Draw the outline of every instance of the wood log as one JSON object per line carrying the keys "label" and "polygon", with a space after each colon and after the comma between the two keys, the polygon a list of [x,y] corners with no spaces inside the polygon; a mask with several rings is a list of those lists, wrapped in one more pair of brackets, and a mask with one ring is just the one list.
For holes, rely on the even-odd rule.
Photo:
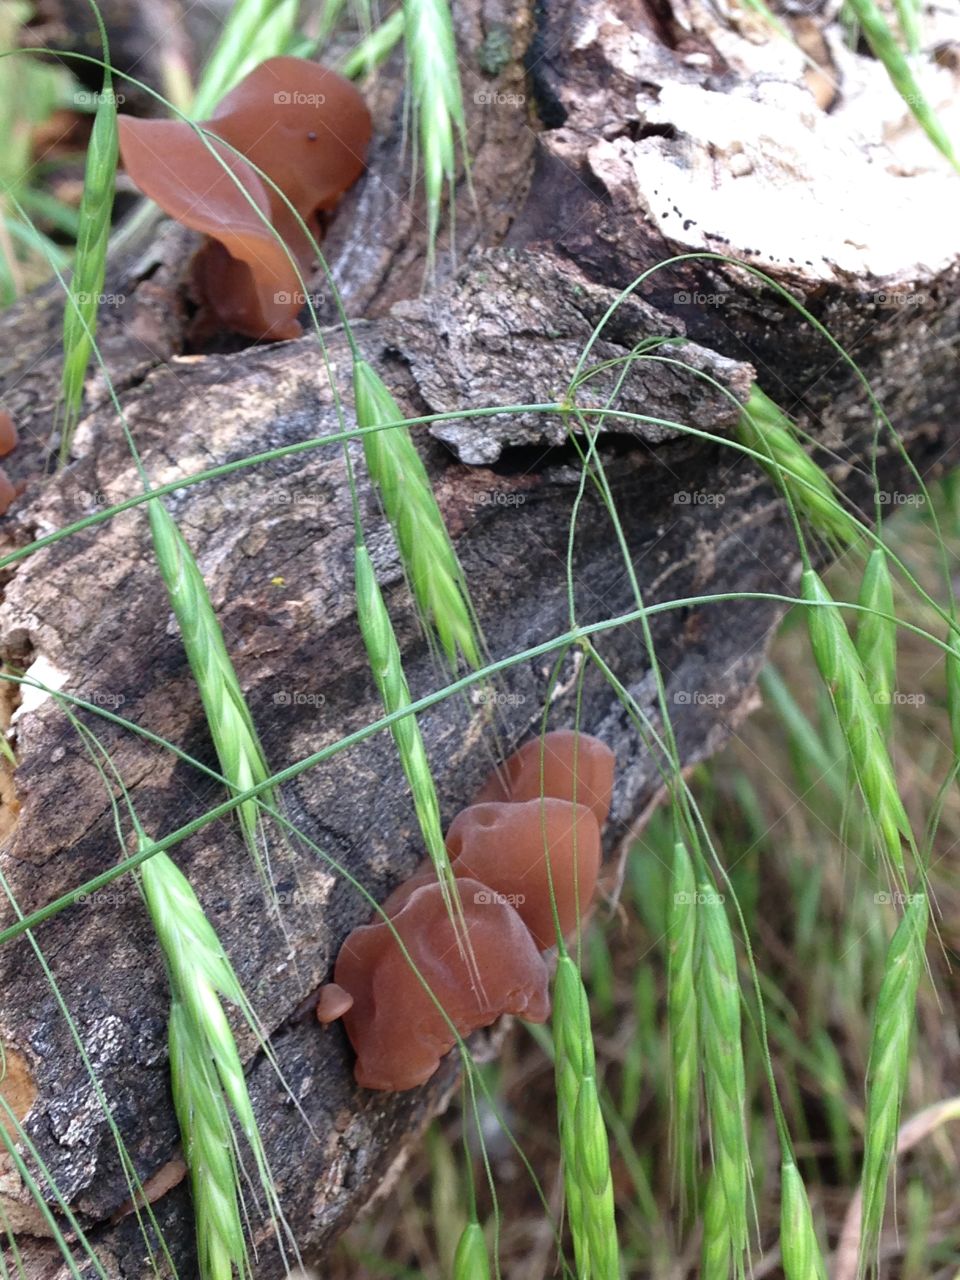
{"label": "wood log", "polygon": [[[411,416],[563,400],[580,353],[627,285],[651,272],[606,321],[590,360],[622,360],[649,338],[670,337],[673,364],[633,361],[617,405],[652,422],[606,419],[599,445],[646,604],[726,592],[793,593],[799,551],[784,507],[758,467],[725,445],[656,423],[681,422],[724,440],[754,379],[823,446],[818,455],[853,502],[870,509],[873,414],[853,369],[790,301],[795,298],[853,354],[925,477],[956,463],[960,316],[955,182],[870,57],[846,50],[827,15],[796,4],[783,14],[808,54],[743,10],[693,1],[569,0],[531,6],[461,0],[455,6],[474,169],[457,191],[457,266],[441,243],[435,277],[425,277],[425,214],[401,151],[402,74],[398,60],[368,89],[378,129],[368,172],[337,212],[326,246],[364,352]],[[112,265],[98,330],[107,366],[152,484],[186,482],[166,499],[202,569],[273,769],[283,769],[377,721],[381,711],[353,613],[351,506],[340,446],[319,446],[194,485],[196,471],[337,432],[338,420],[315,337],[259,348],[228,339],[198,352],[187,348],[189,232],[166,224]],[[319,1029],[305,1003],[368,906],[328,864],[292,841],[275,855],[284,929],[271,916],[235,823],[212,822],[174,848],[256,1007],[307,1127],[248,1032],[236,1028],[269,1158],[304,1258],[320,1259],[455,1090],[455,1058],[424,1088],[393,1096],[356,1089],[341,1029]],[[0,632],[3,659],[174,743],[213,769],[217,762],[138,506],[53,543],[6,568]],[[480,421],[451,418],[415,432],[467,574],[492,656],[503,660],[568,633],[566,548],[580,468],[562,415],[519,411]],[[167,986],[160,952],[134,883],[127,876],[36,929],[141,1179],[157,1179],[154,1209],[181,1275],[195,1274],[193,1227],[169,1093],[166,1053]],[[84,1067],[26,937],[0,948],[0,1034],[17,1073],[24,1126],[113,1277],[142,1277],[146,1256],[115,1145]],[[54,475],[47,464],[59,383],[61,295],[51,286],[1,318],[0,395],[25,440],[8,469],[26,488],[0,529],[3,554],[141,491],[101,372],[93,370],[70,465]],[[64,713],[48,698],[14,713],[15,772],[6,768],[0,868],[22,912],[38,909],[121,859],[108,794]],[[284,810],[300,829],[379,899],[414,869],[422,844],[390,735],[380,732],[296,776],[283,789]],[[784,604],[756,599],[664,609],[650,619],[682,759],[688,766],[715,751],[757,702],[754,681]],[[498,741],[512,745],[539,722],[555,662],[563,656],[552,722],[572,723],[579,653],[566,645],[507,666],[500,680],[435,703],[420,718],[447,822],[489,770]],[[82,712],[111,755],[148,833],[162,837],[215,805],[220,787],[150,740]],[[610,687],[592,670],[585,678],[582,725],[615,747],[619,769],[607,852],[622,851],[659,789],[659,769]],[[572,570],[581,625],[622,618],[637,607],[607,512],[589,488],[578,518]],[[395,549],[354,445],[363,519],[417,698],[445,685],[415,620]],[[595,644],[654,726],[660,721],[649,657],[636,619],[599,630]],[[0,1190],[30,1277],[67,1275],[36,1208],[8,1168]],[[880,489],[892,507],[913,487],[897,447],[879,434]],[[327,298],[322,307],[328,356],[349,411],[350,352]],[[926,88],[948,115],[957,102],[955,69],[933,66]],[[258,1278],[283,1274],[266,1230],[258,1232]],[[578,404],[603,404],[614,375],[581,388]]]}

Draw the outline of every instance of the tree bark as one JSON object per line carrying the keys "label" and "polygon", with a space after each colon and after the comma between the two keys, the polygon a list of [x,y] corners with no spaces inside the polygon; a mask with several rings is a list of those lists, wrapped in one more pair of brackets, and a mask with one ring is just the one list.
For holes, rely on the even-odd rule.
{"label": "tree bark", "polygon": [[[955,462],[960,397],[954,360],[960,327],[955,179],[915,129],[873,60],[844,50],[834,25],[806,13],[789,17],[820,69],[752,17],[690,1],[575,0],[529,8],[465,0],[456,9],[474,170],[457,191],[457,270],[441,244],[436,278],[425,281],[424,216],[401,151],[399,59],[369,90],[378,130],[368,172],[337,213],[326,246],[363,349],[409,415],[562,399],[581,350],[623,288],[662,259],[694,253],[726,253],[767,273],[852,351],[926,477]],[[357,1090],[341,1029],[319,1029],[305,1000],[328,975],[342,939],[370,914],[362,898],[315,856],[294,847],[276,853],[286,936],[274,926],[235,823],[211,823],[172,851],[199,894],[263,1022],[310,1132],[246,1030],[237,1028],[266,1149],[303,1256],[317,1259],[362,1207],[456,1087],[453,1058],[426,1087],[395,1096]],[[273,769],[281,769],[375,721],[381,713],[352,608],[352,519],[341,451],[328,445],[176,491],[166,501],[198,558]],[[824,447],[820,457],[853,500],[870,507],[873,415],[853,371],[781,293],[741,266],[698,256],[653,273],[612,315],[590,360],[621,360],[647,338],[671,336],[674,365],[635,361],[617,393],[620,408],[726,437],[754,379]],[[148,243],[112,265],[99,331],[106,362],[151,482],[159,485],[258,451],[336,432],[339,424],[316,340],[187,352],[185,265],[196,240],[165,223]],[[0,613],[2,656],[217,765],[139,506],[51,545],[9,568]],[[442,422],[416,432],[496,659],[567,632],[566,545],[580,470],[559,416],[513,413],[494,419]],[[664,426],[609,419],[600,447],[646,604],[723,592],[793,593],[800,566],[788,514],[759,470],[735,451]],[[166,1061],[167,988],[160,952],[135,887],[128,877],[36,929],[141,1178],[175,1180],[153,1206],[181,1275],[195,1269],[189,1196],[181,1180]],[[143,1276],[145,1251],[134,1216],[117,1217],[129,1195],[113,1140],[74,1043],[25,938],[0,948],[0,1034],[19,1075],[25,1127],[113,1277]],[[44,475],[59,382],[61,295],[51,287],[1,319],[0,396],[24,438],[8,469],[26,488],[2,526],[4,552],[141,491],[114,409],[95,371],[68,468]],[[29,913],[120,859],[109,797],[72,727],[50,699],[15,717],[16,771],[6,778],[0,867],[22,911]],[[415,868],[422,846],[390,735],[382,732],[295,778],[282,795],[289,818],[379,899]],[[651,619],[682,759],[688,765],[714,752],[756,703],[754,681],[783,605],[755,599],[665,610]],[[446,822],[465,804],[492,763],[494,722],[510,746],[539,722],[559,649],[508,667],[499,684],[439,702],[420,717]],[[147,832],[161,837],[217,803],[220,788],[148,740],[83,714],[111,754]],[[621,851],[659,789],[659,771],[608,685],[587,673],[581,723],[617,750],[617,784],[607,852]],[[580,623],[605,622],[636,607],[608,513],[589,489],[579,514],[572,564]],[[394,547],[355,449],[362,515],[416,697],[444,684],[417,626]],[[641,626],[635,621],[600,632],[597,647],[655,726],[661,722]],[[0,1184],[31,1277],[67,1275],[38,1215],[9,1169]],[[904,462],[880,433],[879,485],[892,506],[911,490]],[[550,712],[556,726],[573,722],[577,659],[567,652]],[[333,326],[324,337],[349,417],[349,346]],[[620,368],[578,391],[578,404],[603,405]],[[282,1273],[266,1230],[258,1234],[258,1278]],[[953,73],[939,67],[928,88],[946,101]]]}

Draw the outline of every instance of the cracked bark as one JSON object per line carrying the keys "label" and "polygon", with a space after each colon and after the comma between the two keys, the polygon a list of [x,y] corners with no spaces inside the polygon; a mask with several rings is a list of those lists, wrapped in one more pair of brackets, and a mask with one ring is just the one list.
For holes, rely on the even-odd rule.
{"label": "cracked bark", "polygon": [[[529,9],[478,0],[456,6],[477,198],[458,192],[458,272],[440,250],[440,277],[424,291],[423,207],[410,196],[400,140],[401,77],[393,66],[369,93],[378,129],[369,172],[338,212],[326,245],[364,351],[411,415],[562,398],[580,350],[622,288],[665,257],[723,251],[765,270],[853,350],[922,470],[933,475],[956,451],[957,223],[953,183],[871,60],[845,52],[828,23],[818,47],[841,92],[809,71],[797,50],[738,11],[581,0]],[[242,1031],[250,1085],[286,1210],[307,1258],[321,1256],[449,1096],[457,1074],[453,1060],[425,1088],[396,1097],[358,1092],[340,1029],[321,1031],[301,1007],[367,909],[342,879],[306,853],[279,858],[288,940],[273,928],[234,826],[218,822],[175,849],[270,1032],[282,1070],[314,1127],[311,1135]],[[376,719],[379,710],[352,612],[350,512],[339,450],[327,447],[177,491],[168,501],[202,567],[272,765],[279,769]],[[666,364],[637,362],[618,392],[624,410],[727,435],[753,378],[829,450],[820,456],[853,499],[868,503],[871,416],[851,370],[779,294],[740,267],[700,257],[653,274],[607,323],[592,359],[616,361],[652,335],[679,339],[668,354],[718,385]],[[102,349],[151,479],[163,484],[206,467],[338,429],[315,341],[184,354],[184,266],[195,240],[166,223],[112,269],[107,290],[126,299],[100,316]],[[2,655],[22,665],[42,656],[73,694],[117,711],[214,766],[212,748],[149,548],[145,517],[137,508],[49,547],[9,570],[0,615]],[[556,417],[517,413],[478,424],[452,420],[418,434],[496,658],[567,630],[564,563],[577,471]],[[762,476],[734,452],[662,426],[618,421],[602,443],[631,554],[648,604],[721,591],[792,592],[799,564],[786,514]],[[166,987],[160,955],[133,885],[125,879],[97,902],[73,906],[37,930],[142,1179],[168,1168],[178,1149],[165,1068]],[[24,940],[0,950],[2,1039],[20,1065],[27,1129],[114,1276],[142,1276],[145,1252],[133,1217],[114,1220],[128,1193],[108,1128],[45,982]],[[59,376],[60,298],[50,288],[1,319],[0,392],[25,441],[7,467],[27,489],[2,526],[4,551],[139,491],[101,376],[93,373],[70,468],[43,476]],[[8,788],[1,867],[25,912],[105,869],[119,857],[107,796],[69,726],[50,701],[16,720],[17,772]],[[288,816],[380,898],[420,859],[414,820],[391,742],[381,734],[299,777],[283,793]],[[754,679],[781,606],[753,601],[664,611],[652,623],[685,763],[714,752],[755,703]],[[165,834],[215,803],[218,788],[147,741],[92,718],[149,832]],[[462,806],[490,765],[489,706],[476,697],[439,703],[422,717],[446,821]],[[615,746],[619,762],[611,853],[657,794],[658,775],[609,688],[587,678],[583,724]],[[581,621],[602,621],[634,607],[605,512],[589,493],[579,519],[574,565]],[[375,498],[363,487],[362,512],[416,695],[438,687]],[[541,716],[552,656],[508,670],[498,711],[505,738],[519,739]],[[638,625],[605,631],[601,652],[656,724],[655,697]],[[34,1212],[9,1172],[0,1186],[31,1276],[64,1274]],[[194,1267],[189,1197],[180,1183],[154,1205],[182,1275]],[[881,442],[880,483],[890,493],[908,490],[902,464]],[[341,333],[328,332],[329,353],[343,389],[350,357]],[[554,721],[572,719],[572,663],[567,660]],[[947,103],[955,77],[940,66],[927,89]],[[594,381],[580,403],[602,403],[613,383]],[[258,1276],[280,1274],[264,1239]]]}

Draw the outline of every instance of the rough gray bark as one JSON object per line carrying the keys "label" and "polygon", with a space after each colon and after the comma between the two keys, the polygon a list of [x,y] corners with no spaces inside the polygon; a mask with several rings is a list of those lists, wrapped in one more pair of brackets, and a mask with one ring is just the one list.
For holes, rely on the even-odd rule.
{"label": "rough gray bark", "polygon": [[[370,92],[378,129],[369,172],[338,213],[327,246],[364,350],[410,414],[561,399],[580,350],[620,290],[641,272],[675,253],[720,249],[757,264],[804,302],[855,354],[924,472],[953,460],[960,398],[953,355],[960,330],[953,189],[928,144],[862,130],[865,95],[880,122],[891,104],[871,62],[821,42],[844,87],[827,116],[822,82],[806,87],[799,53],[749,20],[700,6],[578,0],[530,9],[472,0],[457,7],[477,201],[461,190],[457,218],[460,267],[422,293],[423,209],[410,200],[399,144],[400,76],[388,71]],[[220,821],[175,849],[264,1021],[285,1076],[314,1128],[311,1136],[248,1035],[240,1031],[255,1103],[287,1213],[307,1258],[322,1255],[451,1092],[454,1061],[423,1089],[392,1097],[356,1090],[340,1028],[321,1031],[303,1005],[368,907],[344,881],[306,851],[277,854],[287,938],[273,926],[235,826]],[[201,565],[272,765],[279,769],[375,720],[380,712],[352,610],[350,510],[340,450],[327,446],[179,491],[167,501]],[[103,351],[150,478],[156,483],[338,429],[316,341],[184,355],[183,266],[194,240],[167,225],[137,255],[115,264],[107,290],[126,299],[100,316]],[[42,658],[68,692],[116,711],[216,767],[204,721],[151,552],[142,508],[65,539],[10,568],[0,615],[2,656],[23,668]],[[568,630],[565,555],[578,469],[557,417],[513,414],[480,426],[454,421],[418,433],[495,657],[514,654]],[[742,400],[754,377],[830,449],[834,473],[854,500],[866,501],[872,419],[852,372],[780,296],[738,267],[701,259],[655,274],[608,323],[592,359],[617,359],[651,336],[689,337],[668,353]],[[722,591],[791,592],[798,551],[782,506],[757,470],[732,451],[657,426],[620,424],[601,442],[627,541],[647,604]],[[160,954],[132,882],[123,879],[97,901],[76,905],[36,930],[143,1180],[175,1166],[179,1141],[168,1095],[165,1040],[167,992]],[[134,1218],[113,1219],[128,1195],[113,1142],[72,1041],[24,939],[0,949],[0,1032],[21,1072],[26,1127],[114,1277],[144,1275],[144,1250]],[[139,491],[101,376],[94,373],[71,467],[51,478],[40,474],[59,382],[59,296],[50,289],[1,320],[0,394],[26,440],[8,468],[28,486],[2,527],[3,551]],[[0,864],[23,911],[33,910],[119,859],[108,799],[73,730],[51,701],[18,717]],[[380,899],[422,856],[392,741],[383,733],[297,778],[283,793],[290,819]],[[754,680],[780,606],[746,602],[664,611],[652,624],[686,763],[713,752],[755,702]],[[441,702],[421,718],[446,821],[463,805],[491,765],[491,706],[506,742],[519,740],[541,716],[553,654],[511,667],[496,690]],[[89,716],[120,771],[147,831],[162,836],[217,802],[219,788],[147,741]],[[658,771],[609,687],[587,676],[582,723],[618,751],[612,852],[657,793]],[[622,409],[726,435],[737,412],[721,391],[677,367],[637,362],[619,392]],[[635,604],[607,515],[589,491],[577,525],[574,571],[581,622],[628,613]],[[440,684],[407,599],[395,550],[370,490],[361,479],[362,512],[416,696]],[[634,622],[600,635],[598,648],[656,725],[659,717],[641,631]],[[0,1186],[33,1275],[63,1275],[35,1212],[9,1173]],[[182,1182],[154,1205],[182,1275],[193,1274],[192,1219]],[[906,492],[904,466],[881,441],[880,483],[889,494]],[[557,725],[571,722],[575,664],[568,654],[553,712]],[[328,350],[348,404],[349,349],[335,329]],[[602,405],[612,384],[595,381],[578,402]],[[257,1276],[280,1273],[265,1239]],[[909,238],[895,219],[910,201]]]}

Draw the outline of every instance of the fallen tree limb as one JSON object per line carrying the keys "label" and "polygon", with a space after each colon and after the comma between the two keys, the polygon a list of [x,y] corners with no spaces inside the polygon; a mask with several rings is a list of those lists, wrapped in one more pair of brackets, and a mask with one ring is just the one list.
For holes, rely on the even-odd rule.
{"label": "fallen tree limb", "polygon": [[[666,257],[718,251],[757,266],[802,303],[852,352],[925,476],[955,461],[960,393],[954,371],[960,316],[954,186],[935,155],[902,134],[858,133],[863,95],[893,113],[883,79],[827,36],[822,74],[845,77],[829,115],[797,49],[742,15],[679,2],[669,10],[586,1],[513,14],[486,0],[459,8],[478,206],[463,191],[457,229],[463,266],[420,294],[425,250],[418,206],[409,202],[396,128],[399,76],[388,73],[371,96],[380,130],[369,173],[338,214],[327,245],[364,351],[411,416],[562,400],[580,353],[624,287]],[[618,407],[659,422],[610,421],[599,443],[646,604],[728,592],[793,594],[799,555],[786,511],[757,467],[730,448],[662,424],[680,422],[725,440],[754,379],[828,450],[821,457],[852,501],[871,509],[872,410],[852,369],[782,294],[736,264],[700,256],[656,273],[609,318],[591,360],[622,360],[650,337],[688,338],[668,351],[684,367],[636,361],[619,390]],[[320,1031],[303,1001],[327,976],[340,942],[370,907],[329,865],[297,847],[277,856],[285,933],[271,919],[235,825],[212,823],[174,850],[232,958],[313,1132],[305,1126],[248,1034],[238,1032],[280,1197],[306,1257],[318,1257],[359,1210],[455,1087],[453,1060],[425,1088],[394,1097],[357,1091],[341,1031]],[[282,769],[381,715],[353,612],[351,511],[341,449],[328,445],[178,490],[167,503],[198,557],[273,769]],[[195,242],[170,226],[112,268],[110,292],[125,302],[100,316],[104,357],[152,483],[162,484],[259,451],[336,433],[339,424],[316,340],[185,354],[184,260]],[[146,728],[215,767],[203,716],[150,549],[145,513],[138,507],[49,546],[9,567],[0,619],[3,658]],[[568,633],[566,555],[579,467],[562,415],[520,413],[435,424],[417,433],[496,660]],[[36,930],[142,1179],[161,1177],[155,1210],[181,1274],[192,1274],[192,1223],[168,1091],[165,1034],[168,997],[160,953],[130,878]],[[76,1049],[24,938],[0,949],[0,1033],[21,1069],[26,1129],[115,1276],[142,1276],[144,1250],[113,1141]],[[138,481],[100,373],[94,373],[69,468],[41,476],[58,391],[60,298],[51,288],[1,319],[0,395],[26,439],[11,468],[28,486],[4,524],[5,552],[138,492]],[[22,911],[30,912],[121,858],[104,787],[64,716],[50,699],[16,718],[16,772],[7,781],[1,866]],[[418,863],[422,849],[392,741],[382,733],[304,773],[283,791],[288,817],[379,900]],[[684,764],[709,756],[755,704],[754,680],[783,604],[753,599],[660,611],[651,622]],[[508,668],[501,681],[439,703],[421,718],[446,820],[464,804],[491,763],[494,721],[511,744],[540,720],[556,652]],[[160,837],[213,806],[221,789],[164,749],[113,724],[84,714],[111,754],[148,832]],[[582,723],[618,752],[611,852],[659,790],[659,770],[610,688],[594,672],[586,678]],[[607,512],[589,490],[577,522],[573,569],[579,622],[600,622],[636,608]],[[416,697],[443,686],[406,597],[400,566],[372,492],[362,483],[360,506]],[[640,626],[631,622],[598,635],[598,650],[655,725],[660,713]],[[28,1275],[57,1275],[56,1252],[15,1176],[5,1177],[4,1208],[21,1231]],[[903,460],[881,432],[878,477],[891,506],[913,490]],[[551,714],[558,725],[573,721],[575,656],[568,654]],[[348,387],[349,351],[340,331],[325,334],[340,391]],[[613,382],[586,384],[578,403],[601,405]],[[266,1235],[257,1276],[279,1274]],[[909,204],[911,236],[896,220]]]}

